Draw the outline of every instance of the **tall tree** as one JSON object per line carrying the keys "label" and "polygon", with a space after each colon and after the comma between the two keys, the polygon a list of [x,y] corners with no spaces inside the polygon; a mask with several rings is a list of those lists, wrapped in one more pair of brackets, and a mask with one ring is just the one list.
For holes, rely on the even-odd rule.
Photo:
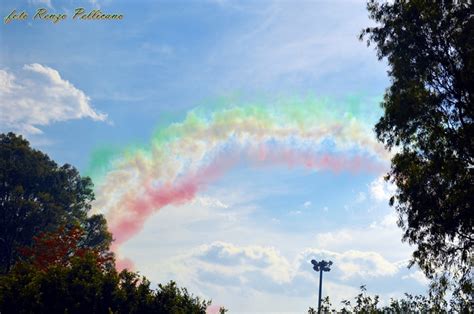
{"label": "tall tree", "polygon": [[375,44],[379,59],[387,58],[391,85],[386,91],[382,106],[384,114],[375,127],[378,139],[395,152],[387,179],[395,183],[398,188],[390,202],[399,212],[399,224],[404,231],[403,239],[417,246],[413,254],[412,264],[417,263],[428,277],[446,276],[461,282],[460,289],[466,293],[472,292],[473,240],[474,213],[472,209],[474,202],[474,33],[474,8],[471,1],[398,0],[380,3],[376,0],[370,0],[367,5],[370,16],[377,24],[362,31],[360,39],[367,38],[367,44]]}
{"label": "tall tree", "polygon": [[91,207],[90,203],[94,198],[91,179],[81,177],[77,170],[68,164],[59,166],[45,154],[30,147],[29,143],[23,138],[12,133],[0,134],[0,273],[7,272],[19,257],[18,248],[32,245],[33,236],[43,232],[53,231],[62,225],[69,227],[80,225],[86,231],[81,240],[81,246],[103,250],[107,250],[111,242],[111,235],[107,231],[105,219],[99,215],[87,216]]}

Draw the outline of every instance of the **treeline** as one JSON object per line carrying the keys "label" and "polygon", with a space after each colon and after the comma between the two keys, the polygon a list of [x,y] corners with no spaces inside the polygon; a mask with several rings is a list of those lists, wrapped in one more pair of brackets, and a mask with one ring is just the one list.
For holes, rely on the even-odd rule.
{"label": "treeline", "polygon": [[[419,295],[413,295],[405,293],[405,297],[398,299],[390,299],[387,305],[382,305],[379,295],[372,296],[367,294],[366,285],[360,286],[360,293],[351,300],[345,300],[341,301],[341,306],[337,307],[332,304],[329,297],[322,298],[321,307],[321,313],[356,313],[379,314],[417,313],[472,313],[472,309],[469,302],[462,297],[455,295],[451,297],[450,302],[446,301],[444,293],[440,290],[433,287],[427,296]],[[318,313],[317,309],[310,307],[307,314],[314,314]]]}
{"label": "treeline", "polygon": [[113,268],[99,268],[97,258],[94,254],[86,253],[85,255],[71,258],[67,266],[63,265],[51,265],[42,270],[29,263],[18,263],[8,274],[1,276],[0,291],[0,313],[7,313],[110,313],[205,313],[210,301],[203,300],[190,294],[185,288],[178,288],[174,281],[164,285],[159,284],[156,290],[152,289],[148,280],[137,273],[126,270],[118,272]]}

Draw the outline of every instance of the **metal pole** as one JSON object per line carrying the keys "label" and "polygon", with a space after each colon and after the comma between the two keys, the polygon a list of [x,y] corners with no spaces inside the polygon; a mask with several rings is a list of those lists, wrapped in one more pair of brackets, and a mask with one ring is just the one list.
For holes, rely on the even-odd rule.
{"label": "metal pole", "polygon": [[318,314],[322,313],[321,312],[321,303],[322,287],[322,283],[323,271],[323,267],[321,267],[320,270],[320,276],[319,287],[319,291],[318,308]]}
{"label": "metal pole", "polygon": [[321,307],[322,287],[323,271],[329,272],[330,270],[330,266],[333,264],[332,261],[327,261],[323,260],[319,262],[313,259],[311,262],[313,265],[313,270],[317,272],[318,270],[320,273],[319,289],[318,308],[318,314],[321,314]]}

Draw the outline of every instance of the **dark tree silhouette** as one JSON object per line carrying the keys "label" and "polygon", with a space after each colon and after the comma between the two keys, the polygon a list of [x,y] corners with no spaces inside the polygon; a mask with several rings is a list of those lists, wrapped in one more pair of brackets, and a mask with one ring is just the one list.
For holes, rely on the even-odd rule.
{"label": "dark tree silhouette", "polygon": [[474,214],[472,207],[474,200],[474,37],[474,16],[472,1],[420,0],[412,1],[398,0],[380,3],[375,0],[370,0],[367,6],[370,16],[378,25],[361,31],[360,39],[367,38],[367,44],[375,43],[379,59],[388,59],[391,85],[386,91],[382,106],[384,114],[375,127],[378,139],[395,152],[387,179],[395,183],[398,188],[390,202],[399,212],[399,225],[404,231],[404,240],[417,245],[411,262],[418,264],[429,278],[443,278],[461,282],[457,289],[469,295],[472,291],[473,236]]}
{"label": "dark tree silhouette", "polygon": [[211,301],[206,301],[192,295],[185,288],[178,288],[175,282],[170,282],[165,285],[159,285],[156,290],[150,288],[150,282],[136,273],[125,270],[119,273],[113,268],[101,268],[96,255],[89,252],[83,255],[71,257],[67,263],[51,263],[47,268],[39,268],[34,264],[26,262],[17,262],[9,273],[0,276],[0,313],[34,313],[56,314],[71,313],[109,314],[114,313],[132,314],[153,313],[163,314],[174,313],[205,313]]}
{"label": "dark tree silhouette", "polygon": [[53,231],[63,224],[67,228],[78,225],[84,229],[85,233],[80,242],[80,246],[93,248],[102,251],[107,251],[112,239],[110,234],[107,230],[105,219],[99,215],[87,216],[90,209],[90,203],[94,198],[91,179],[81,177],[76,169],[69,165],[59,166],[45,154],[30,147],[28,141],[12,133],[0,134],[0,273],[6,273],[18,259],[19,255],[18,248],[32,245],[33,236],[42,232]]}

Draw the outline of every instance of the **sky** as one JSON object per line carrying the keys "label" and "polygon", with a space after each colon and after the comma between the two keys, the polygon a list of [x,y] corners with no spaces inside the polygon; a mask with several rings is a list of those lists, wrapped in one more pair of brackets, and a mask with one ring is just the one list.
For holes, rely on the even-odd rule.
{"label": "sky", "polygon": [[[401,241],[402,233],[396,224],[397,215],[387,202],[396,189],[383,180],[391,156],[375,138],[372,128],[382,113],[379,104],[389,83],[386,63],[377,59],[374,49],[357,39],[361,29],[371,25],[363,1],[255,1],[209,0],[195,1],[41,0],[17,1],[3,0],[0,9],[2,20],[14,10],[27,13],[29,18],[0,25],[0,131],[19,133],[60,164],[69,163],[94,180],[96,197],[92,212],[105,214],[115,239],[114,247],[120,267],[133,267],[155,284],[175,280],[194,294],[213,300],[214,310],[223,305],[233,313],[287,312],[300,313],[317,304],[318,274],[313,271],[310,259],[330,259],[334,263],[330,272],[324,274],[323,295],[329,295],[334,305],[357,294],[360,285],[366,285],[369,292],[387,300],[407,293],[424,293],[428,283],[418,269],[406,267],[413,248]],[[72,20],[75,8],[123,14],[121,21]],[[38,8],[69,16],[59,23],[32,18]]]}

